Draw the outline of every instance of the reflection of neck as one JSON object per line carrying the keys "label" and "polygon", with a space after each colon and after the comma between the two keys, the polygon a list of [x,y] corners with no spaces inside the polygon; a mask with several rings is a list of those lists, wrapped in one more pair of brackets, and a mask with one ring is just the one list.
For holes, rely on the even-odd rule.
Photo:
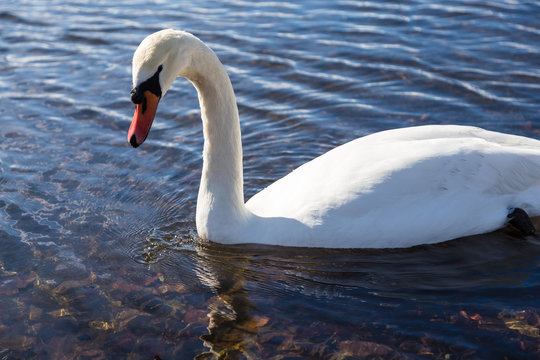
{"label": "reflection of neck", "polygon": [[229,78],[224,68],[214,53],[208,47],[202,47],[194,58],[194,70],[188,78],[195,86],[198,92],[202,115],[204,142],[202,175],[197,204],[197,224],[199,235],[204,238],[213,237],[210,233],[224,226],[229,226],[245,216],[246,210],[244,206],[243,187],[242,154],[240,127],[237,107],[234,92]]}
{"label": "reflection of neck", "polygon": [[204,270],[200,272],[200,280],[210,285],[218,295],[211,306],[208,316],[210,320],[208,327],[209,334],[201,336],[207,346],[214,353],[225,359],[236,359],[245,358],[242,354],[249,346],[258,332],[256,319],[252,316],[252,311],[256,309],[249,299],[244,276],[240,268],[228,268],[222,265],[221,261],[203,263]]}

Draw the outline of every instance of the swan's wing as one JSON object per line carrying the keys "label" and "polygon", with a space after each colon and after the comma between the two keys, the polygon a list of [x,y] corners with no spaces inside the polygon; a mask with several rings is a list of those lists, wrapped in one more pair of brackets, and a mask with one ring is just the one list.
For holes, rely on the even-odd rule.
{"label": "swan's wing", "polygon": [[388,209],[388,215],[397,207],[402,207],[401,211],[406,211],[412,206],[422,206],[426,208],[441,206],[445,199],[458,197],[465,207],[471,201],[478,202],[477,194],[484,196],[518,195],[527,189],[540,186],[540,142],[530,139],[486,131],[478,128],[455,126],[426,126],[388,131],[364,137],[343,145],[305,164],[254,196],[246,205],[255,214],[266,217],[286,217],[296,219],[310,226],[315,226],[329,218],[343,219],[362,218],[375,210]]}

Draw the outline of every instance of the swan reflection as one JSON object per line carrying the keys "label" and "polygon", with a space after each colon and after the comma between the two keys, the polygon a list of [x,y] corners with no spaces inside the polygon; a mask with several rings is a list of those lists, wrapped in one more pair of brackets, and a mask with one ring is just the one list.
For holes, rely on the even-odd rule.
{"label": "swan reflection", "polygon": [[[195,271],[199,282],[212,290],[215,295],[208,303],[205,310],[209,320],[206,333],[200,337],[208,350],[198,355],[197,359],[252,359],[264,358],[265,349],[270,348],[297,353],[306,340],[311,343],[321,340],[320,348],[307,348],[308,353],[320,351],[336,354],[349,346],[352,338],[377,353],[388,339],[375,339],[380,342],[375,346],[369,329],[384,321],[393,322],[392,314],[396,309],[416,311],[420,304],[440,301],[430,295],[433,291],[457,293],[470,291],[480,283],[488,289],[493,287],[518,288],[528,281],[523,275],[532,271],[523,271],[524,266],[536,267],[538,240],[533,238],[524,239],[514,230],[508,228],[493,233],[460,239],[442,244],[395,250],[361,250],[294,248],[255,245],[235,246],[208,243],[196,249]],[[333,323],[331,319],[340,319],[341,326],[336,334],[334,327],[325,325]],[[385,308],[388,319],[382,320],[374,308]],[[306,327],[303,321],[310,325],[314,332],[297,333],[298,328]],[[358,324],[370,324],[363,331]],[[534,218],[535,226],[540,225],[540,218]],[[516,259],[520,259],[520,266],[516,267]],[[462,309],[456,309],[458,319]],[[324,317],[318,312],[324,308]],[[505,272],[499,269],[514,269]]]}
{"label": "swan reflection", "polygon": [[[209,323],[207,328],[209,333],[201,336],[205,346],[210,350],[199,355],[195,359],[207,359],[211,358],[224,359],[240,359],[256,338],[258,334],[258,323],[252,312],[257,309],[249,299],[246,287],[246,280],[239,265],[248,263],[249,259],[247,255],[243,260],[238,258],[228,259],[226,255],[218,259],[211,249],[199,249],[198,254],[196,272],[197,276],[201,282],[209,287],[216,295],[210,303],[208,310]],[[226,260],[232,260],[229,264]]]}

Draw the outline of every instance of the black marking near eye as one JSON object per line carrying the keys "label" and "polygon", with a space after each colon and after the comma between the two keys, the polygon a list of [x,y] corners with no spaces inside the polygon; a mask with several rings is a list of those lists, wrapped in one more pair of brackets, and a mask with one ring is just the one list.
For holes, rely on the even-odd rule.
{"label": "black marking near eye", "polygon": [[131,90],[131,101],[135,104],[139,104],[143,101],[144,95],[143,97],[143,92],[141,92],[139,87],[135,87],[135,88]]}
{"label": "black marking near eye", "polygon": [[[162,94],[161,87],[159,81],[159,73],[163,70],[163,66],[160,65],[154,75],[134,88],[131,92],[131,101],[135,104],[141,104],[144,99],[144,91],[150,91],[159,98],[161,98]],[[143,103],[143,108],[145,107]]]}

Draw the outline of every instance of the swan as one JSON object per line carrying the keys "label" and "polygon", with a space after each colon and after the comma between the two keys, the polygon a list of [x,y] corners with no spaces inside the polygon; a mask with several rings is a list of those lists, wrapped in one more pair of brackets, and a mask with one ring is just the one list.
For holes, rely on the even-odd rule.
{"label": "swan", "polygon": [[540,216],[540,140],[490,131],[475,127],[451,125],[430,125],[389,130],[365,136],[339,146],[301,166],[261,191],[244,203],[241,135],[238,111],[234,91],[225,69],[213,51],[199,39],[188,32],[166,29],[149,35],[140,44],[133,55],[131,100],[137,106],[128,133],[128,142],[134,147],[141,145],[148,135],[159,102],[177,77],[186,77],[197,90],[200,104],[204,139],[202,172],[196,207],[196,227],[200,239],[227,244],[248,243],[305,247],[346,248],[399,248],[441,242],[461,237],[493,231],[505,226],[510,221],[526,233],[534,232],[529,216]]}

